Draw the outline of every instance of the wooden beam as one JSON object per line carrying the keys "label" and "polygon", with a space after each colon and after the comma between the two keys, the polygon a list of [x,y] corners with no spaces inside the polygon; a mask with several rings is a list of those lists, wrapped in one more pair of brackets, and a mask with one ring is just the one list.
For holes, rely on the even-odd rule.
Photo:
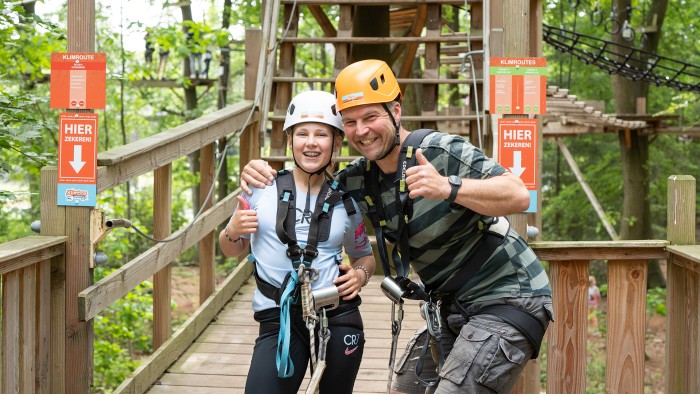
{"label": "wooden beam", "polygon": [[[132,143],[115,148],[107,152],[98,154],[98,170],[97,193],[110,189],[171,162],[185,155],[198,150],[202,147],[241,129],[253,107],[252,102],[243,101],[186,123],[172,129]],[[257,113],[253,117],[254,121],[258,118]]]}
{"label": "wooden beam", "polygon": [[627,392],[632,393],[644,393],[644,373],[646,313],[647,265],[647,259],[626,261],[608,261],[608,311],[606,351],[607,355],[606,366],[606,391],[613,393]]}
{"label": "wooden beam", "polygon": [[640,240],[634,241],[624,240],[622,241],[562,241],[532,242],[530,245],[540,259],[548,261],[562,261],[583,259],[590,260],[623,260],[646,259],[668,259],[669,253],[666,249],[670,242],[663,240]]}
{"label": "wooden beam", "polygon": [[553,307],[557,322],[550,324],[547,331],[548,337],[547,389],[549,393],[586,393],[586,364],[585,357],[576,357],[575,355],[586,355],[587,322],[588,258],[565,262],[551,262],[549,275],[551,279]]}
{"label": "wooden beam", "polygon": [[29,236],[24,238],[7,242],[0,245],[0,275],[24,268],[42,261],[48,260],[65,252],[65,243],[68,237],[62,236]]}
{"label": "wooden beam", "polygon": [[324,33],[326,38],[337,37],[337,32],[332,23],[322,9],[320,5],[308,5],[307,7],[316,20],[319,24]]}
{"label": "wooden beam", "polygon": [[612,240],[618,240],[619,237],[611,223],[607,219],[604,211],[597,199],[594,193],[590,188],[585,180],[574,159],[568,149],[564,144],[562,138],[557,138],[557,143],[571,169],[592,205],[595,211]]}
{"label": "wooden beam", "polygon": [[389,43],[400,44],[414,44],[437,43],[447,42],[454,43],[463,43],[469,41],[468,36],[443,36],[438,34],[430,36],[382,37],[286,37],[284,42],[297,43],[303,43],[324,44],[329,43],[336,44],[340,43],[351,44],[368,44],[381,45]]}
{"label": "wooden beam", "polygon": [[[153,276],[153,349],[158,349],[170,336],[172,331],[171,320],[171,282],[172,274],[171,265],[167,265]],[[154,171],[154,192],[153,201],[158,202],[153,207],[153,236],[157,239],[166,239],[171,232],[172,204],[172,164],[168,164]]]}
{"label": "wooden beam", "polygon": [[[215,230],[222,221],[215,224],[215,226],[200,239],[199,244],[199,301],[201,305],[216,289],[215,242]],[[215,151],[214,142],[200,149],[200,201],[202,205],[200,209],[205,212],[214,205],[214,196],[213,189],[215,185],[214,173],[215,169]]]}
{"label": "wooden beam", "polygon": [[[338,5],[368,5],[372,6],[377,5],[402,5],[400,6],[415,4],[422,4],[426,3],[426,0],[333,0],[331,4]],[[281,0],[281,4],[291,4],[295,3],[305,5],[313,4],[316,5],[329,5],[329,0],[302,0],[298,1],[292,0]],[[456,5],[461,6],[465,4],[465,0],[431,0],[428,2],[432,4],[449,5]],[[467,3],[480,3],[485,0],[466,0]]]}
{"label": "wooden beam", "polygon": [[124,265],[93,285],[86,288],[78,294],[78,315],[81,321],[89,320],[135,288],[140,283],[152,276],[197,242],[218,225],[230,217],[237,203],[236,197],[241,190],[238,189],[216,204],[197,218],[188,228],[177,230],[171,237],[181,237],[178,242],[159,243]]}

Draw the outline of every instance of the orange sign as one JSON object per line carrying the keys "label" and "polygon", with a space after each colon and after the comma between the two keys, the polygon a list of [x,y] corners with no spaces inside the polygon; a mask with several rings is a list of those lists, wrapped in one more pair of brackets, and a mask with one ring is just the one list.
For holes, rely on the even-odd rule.
{"label": "orange sign", "polygon": [[490,58],[490,113],[495,114],[546,114],[546,58]]}
{"label": "orange sign", "polygon": [[98,118],[97,114],[60,113],[59,118],[58,184],[96,184],[97,140],[97,132]]}
{"label": "orange sign", "polygon": [[498,119],[498,150],[497,154],[498,162],[512,173],[519,177],[525,184],[530,193],[531,199],[530,207],[525,212],[536,212],[538,186],[537,179],[537,162],[538,144],[537,131],[538,121],[535,119],[510,119]]}
{"label": "orange sign", "polygon": [[66,109],[105,109],[106,95],[106,53],[83,53],[73,52],[71,53],[51,53],[50,108]]}

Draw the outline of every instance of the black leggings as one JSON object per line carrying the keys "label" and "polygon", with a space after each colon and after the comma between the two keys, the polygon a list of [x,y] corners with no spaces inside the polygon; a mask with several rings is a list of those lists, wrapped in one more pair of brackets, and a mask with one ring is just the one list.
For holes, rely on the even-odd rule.
{"label": "black leggings", "polygon": [[[310,360],[309,333],[302,318],[301,308],[294,306],[290,310],[292,322],[290,348],[289,352],[294,366],[294,374],[288,378],[281,378],[277,376],[276,358],[280,308],[274,308],[255,313],[255,318],[260,324],[260,333],[256,340],[252,360],[247,378],[245,392],[249,394],[264,393],[268,394],[297,393],[304,378]],[[326,357],[327,365],[319,385],[320,393],[351,394],[360,365],[365,343],[362,320],[358,308],[359,300],[341,305],[336,309],[328,313],[331,336],[327,346]],[[318,351],[318,336],[316,336],[315,343]],[[317,333],[319,328],[317,323],[316,327]]]}

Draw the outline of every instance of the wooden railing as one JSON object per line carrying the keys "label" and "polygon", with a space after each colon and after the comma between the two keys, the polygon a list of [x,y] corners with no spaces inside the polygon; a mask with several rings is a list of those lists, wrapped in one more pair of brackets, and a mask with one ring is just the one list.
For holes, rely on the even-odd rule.
{"label": "wooden railing", "polygon": [[[257,123],[259,116],[250,101],[243,101],[151,137],[99,154],[97,188],[98,194],[149,172],[154,172],[154,221],[153,236],[158,239],[180,236],[176,241],[157,244],[93,285],[93,256],[99,242],[110,229],[100,208],[57,206],[56,167],[42,168],[41,189],[41,236],[28,237],[0,245],[0,273],[3,285],[2,336],[2,393],[50,392],[55,393],[89,393],[92,381],[92,349],[93,345],[92,318],[144,281],[154,277],[154,348],[171,338],[170,263],[195,243],[199,243],[200,283],[200,303],[204,305],[215,291],[214,231],[232,214],[236,201],[233,194],[215,203],[210,202],[191,225],[172,234],[170,228],[172,162],[193,152],[200,151],[200,187],[204,200],[214,181],[214,143],[241,130],[247,140],[257,140]],[[259,154],[257,150],[241,149],[243,163]]]}
{"label": "wooden railing", "polygon": [[[42,181],[42,233],[58,231],[60,222],[65,235],[32,236],[0,245],[0,273],[2,280],[2,393],[88,393],[92,367],[92,333],[89,320],[149,277],[162,274],[176,257],[190,246],[212,235],[214,228],[231,214],[235,204],[231,194],[206,210],[190,227],[177,242],[156,245],[99,282],[80,287],[79,281],[89,281],[91,277],[89,253],[104,234],[104,217],[99,211],[86,208],[60,207],[55,205],[55,169],[44,169]],[[695,179],[688,176],[669,177],[667,240],[596,242],[540,242],[531,244],[539,257],[548,263],[553,292],[556,322],[550,325],[547,336],[547,393],[582,393],[586,391],[587,293],[588,266],[591,260],[606,260],[608,265],[608,303],[606,357],[606,393],[644,393],[644,371],[647,259],[667,259],[667,288],[666,393],[700,393],[700,378],[697,373],[700,355],[700,245],[695,245]],[[171,137],[160,136],[108,152],[101,159],[99,174],[111,174],[111,181],[99,180],[101,191],[150,171],[156,171],[155,185],[170,183],[159,179],[172,161],[239,129],[253,105],[246,102],[215,113],[167,133]],[[204,298],[201,306],[173,336],[166,334],[165,343],[116,391],[127,393],[143,393],[201,332],[251,272],[249,263],[238,267],[222,285]],[[156,283],[154,291],[154,314],[169,326],[170,305],[157,297],[169,297],[169,285]],[[154,204],[156,210],[170,209],[169,200]],[[47,194],[47,185],[53,185],[53,194]],[[199,264],[213,264],[213,257]],[[154,322],[154,339],[158,329]]]}
{"label": "wooden railing", "polygon": [[0,246],[0,276],[2,276],[2,350],[2,368],[0,393],[48,393],[50,389],[51,349],[50,335],[56,311],[51,308],[51,272],[52,264],[60,265],[64,253],[66,237],[32,236],[5,243]]}
{"label": "wooden railing", "polygon": [[608,267],[608,300],[606,350],[606,393],[644,393],[644,385],[647,259],[667,259],[667,288],[666,379],[667,393],[700,393],[700,378],[697,373],[700,357],[700,246],[695,244],[696,208],[696,190],[695,179],[689,176],[673,176],[668,179],[667,241],[557,242],[538,242],[531,245],[541,259],[549,262],[549,273],[552,286],[556,322],[548,328],[547,393],[586,393],[587,309],[588,268],[590,260],[606,260]]}

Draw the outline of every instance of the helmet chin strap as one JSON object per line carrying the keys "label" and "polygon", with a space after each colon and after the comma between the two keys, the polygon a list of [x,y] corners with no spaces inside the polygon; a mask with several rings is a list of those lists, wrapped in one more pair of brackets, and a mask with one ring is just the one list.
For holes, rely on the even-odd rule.
{"label": "helmet chin strap", "polygon": [[376,161],[382,160],[392,153],[395,148],[400,145],[400,126],[389,109],[386,103],[382,103],[382,106],[385,110],[389,116],[395,128],[395,141],[393,146],[382,155],[382,156],[375,160]]}

